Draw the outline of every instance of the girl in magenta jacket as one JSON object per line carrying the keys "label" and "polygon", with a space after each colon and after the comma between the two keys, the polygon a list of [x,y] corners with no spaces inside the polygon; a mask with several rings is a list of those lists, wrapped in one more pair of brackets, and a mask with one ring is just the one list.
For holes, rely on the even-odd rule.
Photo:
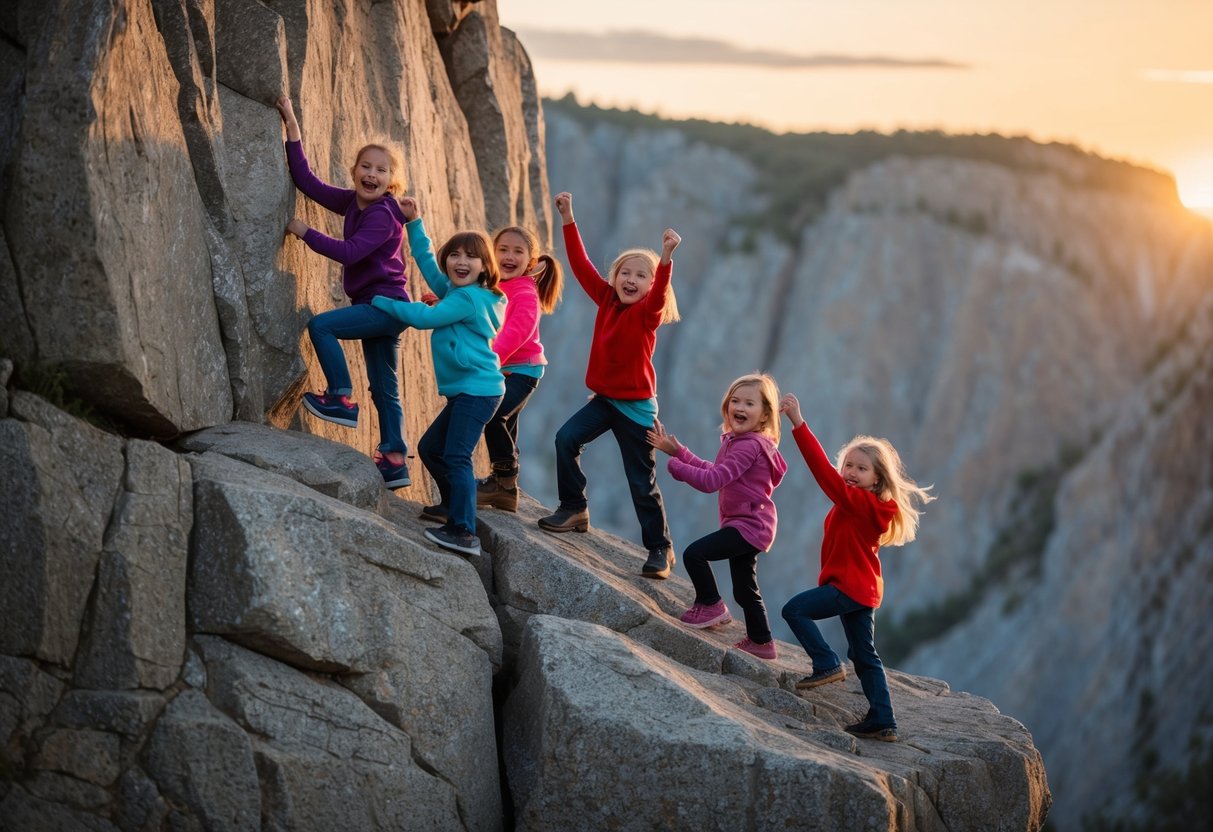
{"label": "girl in magenta jacket", "polygon": [[547,361],[540,338],[540,317],[552,312],[559,301],[563,290],[563,277],[560,265],[550,254],[544,253],[535,234],[521,226],[508,226],[494,235],[494,247],[501,277],[498,288],[504,292],[508,301],[504,321],[492,345],[499,359],[505,380],[505,394],[499,407],[485,427],[484,437],[491,465],[491,475],[477,487],[477,504],[509,511],[517,511],[519,463],[517,443],[519,416],[542,378]]}
{"label": "girl in magenta jacket", "polygon": [[769,550],[776,534],[777,514],[771,496],[788,469],[777,448],[780,435],[777,386],[771,376],[756,373],[743,376],[732,382],[721,403],[722,427],[721,445],[714,462],[699,459],[658,422],[649,433],[650,444],[672,456],[667,465],[672,477],[706,493],[718,492],[720,529],[693,542],[684,553],[684,563],[697,593],[693,605],[679,619],[689,627],[699,629],[727,624],[732,618],[720,595],[710,565],[711,561],[729,560],[735,599],[744,612],[747,636],[733,646],[765,660],[774,660],[777,654],[756,575],[758,554]]}

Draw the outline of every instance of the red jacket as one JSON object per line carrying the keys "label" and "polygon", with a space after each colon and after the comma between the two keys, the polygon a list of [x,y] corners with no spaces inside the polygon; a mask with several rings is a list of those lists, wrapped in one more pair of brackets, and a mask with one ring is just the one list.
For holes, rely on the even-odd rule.
{"label": "red jacket", "polygon": [[576,223],[563,225],[565,246],[571,270],[586,293],[598,308],[595,320],[585,384],[592,392],[611,398],[626,400],[650,399],[656,397],[656,380],[652,360],[656,339],[656,331],[662,320],[667,290],[671,278],[672,264],[660,264],[656,270],[650,291],[645,298],[630,305],[622,304],[613,288],[603,279],[587,256]]}
{"label": "red jacket", "polygon": [[898,509],[894,501],[881,499],[871,491],[847,485],[806,424],[802,424],[793,430],[793,436],[811,472],[826,495],[834,504],[825,518],[818,585],[831,584],[853,600],[868,607],[879,607],[883,594],[883,581],[878,553],[880,538],[887,530]]}

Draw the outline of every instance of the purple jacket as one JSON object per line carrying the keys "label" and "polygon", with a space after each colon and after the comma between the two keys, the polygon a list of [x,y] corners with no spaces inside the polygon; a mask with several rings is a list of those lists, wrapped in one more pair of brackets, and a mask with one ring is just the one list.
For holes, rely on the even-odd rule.
{"label": "purple jacket", "polygon": [[344,216],[344,240],[333,239],[311,228],[302,239],[313,250],[343,265],[343,289],[354,303],[368,303],[377,295],[399,300],[409,300],[404,263],[401,254],[404,216],[396,201],[390,194],[363,209],[358,207],[354,190],[335,187],[322,181],[311,172],[300,142],[286,141],[286,147],[289,169],[296,187],[309,198],[327,209]]}
{"label": "purple jacket", "polygon": [[713,464],[699,458],[684,446],[668,462],[669,473],[677,480],[682,481],[705,493],[719,492],[718,502],[720,525],[736,528],[747,542],[762,551],[768,551],[774,541],[777,524],[777,513],[771,495],[786,473],[788,467],[773,441],[763,433],[749,432],[738,435],[728,432],[722,435],[721,445]]}

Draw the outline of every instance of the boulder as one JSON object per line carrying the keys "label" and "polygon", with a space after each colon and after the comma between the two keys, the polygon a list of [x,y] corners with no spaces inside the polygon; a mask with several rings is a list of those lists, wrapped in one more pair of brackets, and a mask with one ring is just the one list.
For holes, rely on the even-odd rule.
{"label": "boulder", "polygon": [[11,418],[0,421],[0,479],[8,484],[0,493],[0,571],[6,578],[0,585],[0,653],[31,656],[67,667],[74,657],[108,522],[120,489],[124,466],[122,441],[64,413],[33,394],[17,390],[11,401]]}
{"label": "boulder", "polygon": [[356,508],[375,510],[385,496],[382,476],[369,458],[344,445],[323,438],[246,422],[232,422],[187,435],[176,443],[181,449],[196,453],[211,451],[287,477]]}
{"label": "boulder", "polygon": [[[341,828],[379,830],[410,828],[452,829],[464,827],[453,786],[412,751],[409,737],[376,715],[352,693],[330,681],[309,676],[223,640],[204,636],[197,643],[207,665],[209,694],[217,706],[253,734],[252,747],[261,784],[263,822],[271,828],[323,831]],[[492,828],[469,823],[466,828]],[[496,781],[495,772],[486,779]]]}
{"label": "boulder", "polygon": [[[793,823],[804,828],[1035,829],[1042,825],[1049,802],[1043,765],[1025,728],[977,697],[951,694],[944,682],[895,683],[895,700],[901,704],[903,742],[891,744],[852,738],[840,728],[867,704],[855,690],[800,697],[786,688],[770,688],[741,677],[706,673],[683,666],[621,635],[594,624],[539,615],[528,620],[516,670],[518,682],[505,706],[503,744],[519,830],[566,829],[568,817],[577,817],[580,828],[640,830],[661,828],[784,829]],[[846,707],[818,707],[821,699],[841,701]]]}
{"label": "boulder", "polygon": [[186,601],[185,593],[189,538],[192,522],[192,480],[188,464],[182,457],[151,442],[132,440],[127,443],[122,489],[107,533],[81,648],[76,658],[74,680],[76,687],[104,689],[167,689],[179,676],[185,643]]}
{"label": "boulder", "polygon": [[162,794],[176,804],[170,819],[170,829],[183,822],[191,826],[200,823],[202,828],[255,832],[260,829],[261,792],[250,739],[237,724],[218,710],[199,691],[185,690],[173,699],[156,725],[143,754],[143,766]]}

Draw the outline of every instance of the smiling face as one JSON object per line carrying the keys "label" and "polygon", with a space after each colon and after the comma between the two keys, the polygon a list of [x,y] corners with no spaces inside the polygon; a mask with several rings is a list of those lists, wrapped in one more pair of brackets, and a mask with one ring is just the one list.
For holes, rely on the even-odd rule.
{"label": "smiling face", "polygon": [[869,454],[857,448],[853,448],[845,454],[840,469],[840,473],[847,485],[868,490],[875,491],[879,479]]}
{"label": "smiling face", "polygon": [[484,269],[484,261],[479,257],[457,246],[448,253],[445,262],[445,271],[452,284],[456,287],[462,287],[476,283]]}
{"label": "smiling face", "polygon": [[635,255],[623,259],[619,264],[613,276],[612,284],[621,302],[626,305],[634,304],[644,299],[652,288],[654,274],[651,262],[645,256]]}
{"label": "smiling face", "polygon": [[524,237],[514,231],[506,231],[498,235],[495,245],[495,252],[501,275],[501,280],[509,280],[529,272],[536,264],[530,245]]}
{"label": "smiling face", "polygon": [[356,201],[361,209],[383,197],[392,185],[392,163],[388,154],[378,147],[367,147],[360,153],[352,172]]}
{"label": "smiling face", "polygon": [[725,422],[732,434],[737,435],[761,429],[765,423],[767,416],[761,394],[756,385],[740,385],[734,389],[725,404]]}

